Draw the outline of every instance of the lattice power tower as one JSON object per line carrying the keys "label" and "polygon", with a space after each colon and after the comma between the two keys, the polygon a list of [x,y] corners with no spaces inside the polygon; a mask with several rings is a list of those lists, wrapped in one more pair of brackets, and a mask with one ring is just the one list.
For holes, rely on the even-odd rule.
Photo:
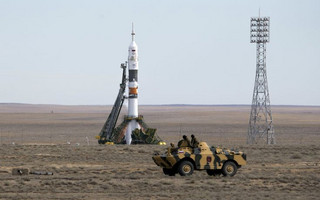
{"label": "lattice power tower", "polygon": [[261,143],[261,141],[266,141],[267,144],[275,144],[274,131],[273,125],[268,87],[266,67],[266,43],[269,42],[270,17],[262,17],[258,16],[260,17],[251,18],[250,37],[251,43],[256,43],[256,48],[257,52],[256,57],[256,72],[251,111],[249,125],[247,144],[252,144]]}

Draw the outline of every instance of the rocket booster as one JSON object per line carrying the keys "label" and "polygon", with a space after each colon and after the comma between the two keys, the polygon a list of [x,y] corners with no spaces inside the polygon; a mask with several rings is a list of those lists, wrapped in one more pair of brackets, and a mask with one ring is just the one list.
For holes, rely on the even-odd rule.
{"label": "rocket booster", "polygon": [[129,106],[128,115],[131,117],[138,117],[138,48],[134,40],[135,34],[133,29],[132,32],[132,41],[129,47],[128,58],[129,79]]}
{"label": "rocket booster", "polygon": [[[135,42],[135,33],[132,25],[132,41],[130,45],[129,44],[128,55],[128,61],[129,79],[128,90],[129,94],[128,101],[128,116],[134,118],[138,117],[138,48],[136,43]],[[136,120],[131,120],[128,125],[126,132],[126,138],[125,136],[126,142],[127,144],[131,144],[132,139],[131,137],[132,131],[136,129],[136,128],[140,129],[140,125],[138,124]]]}

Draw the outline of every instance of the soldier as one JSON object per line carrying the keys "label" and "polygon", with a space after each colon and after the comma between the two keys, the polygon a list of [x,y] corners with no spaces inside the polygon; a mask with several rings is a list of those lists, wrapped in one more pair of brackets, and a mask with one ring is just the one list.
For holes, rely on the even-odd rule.
{"label": "soldier", "polygon": [[191,141],[191,145],[193,148],[197,148],[199,144],[199,143],[195,136],[192,134],[191,137],[192,138]]}
{"label": "soldier", "polygon": [[178,142],[178,146],[179,148],[182,147],[191,147],[191,143],[189,139],[188,139],[186,135],[183,135],[183,139]]}
{"label": "soldier", "polygon": [[[177,143],[178,149],[180,147],[184,140],[185,139],[182,139],[178,142],[178,145]],[[186,136],[184,135],[183,135],[183,138]]]}

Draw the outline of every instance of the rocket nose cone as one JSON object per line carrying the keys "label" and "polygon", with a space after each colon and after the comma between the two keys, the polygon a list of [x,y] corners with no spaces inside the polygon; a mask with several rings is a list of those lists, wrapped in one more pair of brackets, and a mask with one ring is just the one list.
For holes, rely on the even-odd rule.
{"label": "rocket nose cone", "polygon": [[137,43],[136,45],[135,41],[132,41],[130,45],[129,44],[129,49],[137,49]]}

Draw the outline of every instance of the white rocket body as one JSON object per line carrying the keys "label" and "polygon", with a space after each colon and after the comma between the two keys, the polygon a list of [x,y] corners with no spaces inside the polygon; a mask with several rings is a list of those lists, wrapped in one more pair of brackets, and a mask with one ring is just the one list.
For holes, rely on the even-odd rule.
{"label": "white rocket body", "polygon": [[[134,40],[134,36],[135,36],[134,30],[132,30],[132,41],[129,47],[128,63],[129,77],[128,92],[129,90],[128,105],[128,117],[137,118],[138,116],[138,48]],[[131,144],[132,139],[131,137],[132,131],[136,129],[136,128],[140,129],[140,125],[138,124],[136,120],[131,120],[128,125],[126,132],[125,138],[126,140],[126,144]]]}

